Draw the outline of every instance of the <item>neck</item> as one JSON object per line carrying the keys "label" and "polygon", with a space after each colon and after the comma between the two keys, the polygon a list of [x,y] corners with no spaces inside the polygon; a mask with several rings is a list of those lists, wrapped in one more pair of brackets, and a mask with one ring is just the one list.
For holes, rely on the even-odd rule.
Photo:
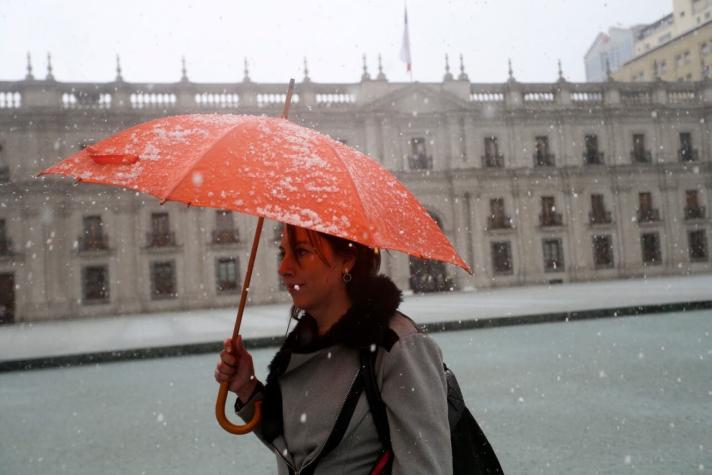
{"label": "neck", "polygon": [[351,306],[351,302],[347,294],[344,292],[344,294],[325,302],[320,306],[307,310],[310,315],[316,320],[318,327],[319,335],[322,336],[346,313]]}

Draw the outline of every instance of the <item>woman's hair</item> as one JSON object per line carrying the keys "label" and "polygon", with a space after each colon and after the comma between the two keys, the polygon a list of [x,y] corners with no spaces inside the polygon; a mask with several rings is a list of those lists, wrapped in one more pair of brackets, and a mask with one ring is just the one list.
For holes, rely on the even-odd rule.
{"label": "woman's hair", "polygon": [[[355,260],[353,266],[349,271],[352,277],[351,281],[346,284],[347,293],[352,303],[360,301],[364,290],[371,279],[377,275],[380,268],[381,257],[379,251],[352,241],[313,230],[305,229],[310,243],[315,249],[318,256],[325,264],[330,265],[322,253],[323,244],[329,245],[335,254],[344,257],[353,256]],[[284,228],[291,252],[296,255],[296,226],[286,224]]]}

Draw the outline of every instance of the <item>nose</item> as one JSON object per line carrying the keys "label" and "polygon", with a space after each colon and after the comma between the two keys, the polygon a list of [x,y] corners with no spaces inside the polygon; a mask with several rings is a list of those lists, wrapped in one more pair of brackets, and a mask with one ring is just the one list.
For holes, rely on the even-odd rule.
{"label": "nose", "polygon": [[293,275],[293,261],[287,252],[284,257],[280,261],[278,269],[278,274],[283,277],[288,277]]}

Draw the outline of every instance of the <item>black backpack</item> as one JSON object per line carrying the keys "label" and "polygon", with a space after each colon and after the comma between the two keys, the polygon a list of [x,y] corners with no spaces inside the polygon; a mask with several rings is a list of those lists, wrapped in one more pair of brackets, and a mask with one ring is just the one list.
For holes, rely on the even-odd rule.
{"label": "black backpack", "polygon": [[[447,384],[448,417],[451,437],[453,470],[454,475],[503,474],[502,468],[490,443],[465,404],[459,385],[453,372],[443,363]],[[360,349],[361,368],[358,377],[351,388],[346,400],[323,450],[314,462],[303,473],[307,475],[313,473],[320,460],[335,448],[341,441],[352,416],[361,393],[365,390],[369,406],[382,447],[377,460],[370,473],[371,475],[390,474],[393,456],[390,440],[390,434],[385,405],[381,397],[375,374],[375,352],[368,348]]]}

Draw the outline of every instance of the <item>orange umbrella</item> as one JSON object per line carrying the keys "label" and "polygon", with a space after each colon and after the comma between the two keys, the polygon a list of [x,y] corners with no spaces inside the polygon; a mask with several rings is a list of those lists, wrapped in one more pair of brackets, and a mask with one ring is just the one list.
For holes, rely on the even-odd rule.
{"label": "orange umbrella", "polygon": [[[286,118],[293,86],[292,82],[282,118],[221,114],[195,114],[164,117],[134,126],[109,137],[42,171],[39,175],[55,174],[73,177],[76,181],[113,185],[150,194],[162,201],[178,201],[189,205],[234,210],[259,217],[233,336],[237,338],[262,222],[266,218],[337,236],[372,247],[396,250],[421,258],[438,260],[453,264],[471,272],[432,218],[412,194],[392,174],[366,155],[316,131],[289,122]],[[223,383],[218,401],[218,420],[225,429],[234,433],[249,432],[259,417],[244,426],[233,425],[223,415],[228,386]]]}

